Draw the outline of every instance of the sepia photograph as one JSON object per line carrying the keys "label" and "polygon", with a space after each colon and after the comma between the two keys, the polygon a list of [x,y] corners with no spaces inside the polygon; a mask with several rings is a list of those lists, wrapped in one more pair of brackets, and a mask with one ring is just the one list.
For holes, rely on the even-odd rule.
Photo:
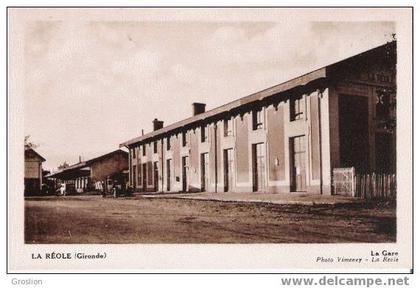
{"label": "sepia photograph", "polygon": [[[298,252],[301,243],[314,254],[319,244],[335,244],[334,249],[322,246],[328,253],[317,252],[306,265],[330,265],[330,257],[339,270],[358,263],[358,267],[409,268],[411,241],[411,171],[401,169],[411,165],[411,9],[373,9],[367,12],[359,9],[237,8],[9,8],[9,123],[13,146],[10,151],[20,157],[8,192],[11,212],[20,214],[13,220],[19,230],[9,232],[17,242],[9,245],[27,249],[25,267],[38,268],[37,260],[109,258],[106,247],[159,247],[163,244],[172,249],[192,243],[200,249],[258,244],[281,251],[283,246]],[[77,244],[70,247],[98,247],[88,245],[107,244],[94,252],[64,254],[66,244]],[[361,256],[352,255],[358,243],[368,251]]]}

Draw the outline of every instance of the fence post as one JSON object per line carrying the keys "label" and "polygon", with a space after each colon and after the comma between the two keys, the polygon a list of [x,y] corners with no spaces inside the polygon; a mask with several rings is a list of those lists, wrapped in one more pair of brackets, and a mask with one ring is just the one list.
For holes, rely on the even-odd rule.
{"label": "fence post", "polygon": [[396,194],[397,190],[396,192],[397,189],[396,176],[395,174],[392,174],[392,192],[394,200],[396,200],[396,196],[397,198]]}
{"label": "fence post", "polygon": [[360,197],[360,191],[359,186],[360,182],[358,177],[359,176],[355,174],[354,176],[355,182],[355,195],[356,197]]}
{"label": "fence post", "polygon": [[385,174],[382,174],[381,177],[381,196],[384,200],[386,198],[385,195]]}
{"label": "fence post", "polygon": [[356,196],[355,189],[355,168],[353,167],[352,166],[351,170],[352,184],[351,182],[352,187],[351,188],[351,193],[352,197],[355,197]]}
{"label": "fence post", "polygon": [[366,193],[366,176],[365,173],[362,177],[362,185],[363,193],[363,197],[366,201],[367,196]]}
{"label": "fence post", "polygon": [[378,197],[378,180],[377,182],[378,173],[377,175],[374,171],[373,173],[373,177],[374,181],[373,179],[374,193],[374,199],[377,199]]}
{"label": "fence post", "polygon": [[378,198],[382,198],[382,174],[379,173],[377,177],[378,177]]}

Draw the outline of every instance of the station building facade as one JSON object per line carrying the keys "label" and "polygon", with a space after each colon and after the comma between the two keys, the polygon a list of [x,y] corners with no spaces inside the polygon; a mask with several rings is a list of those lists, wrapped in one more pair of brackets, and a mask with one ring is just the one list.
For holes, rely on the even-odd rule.
{"label": "station building facade", "polygon": [[333,193],[332,182],[332,169],[343,167],[354,167],[360,173],[395,170],[395,143],[396,43],[392,42],[312,72],[208,111],[203,103],[193,103],[193,116],[165,127],[162,121],[154,119],[152,132],[132,139],[121,144],[129,149],[129,184],[139,191],[152,191],[169,192],[173,191],[246,192],[288,193],[297,191],[329,195]]}

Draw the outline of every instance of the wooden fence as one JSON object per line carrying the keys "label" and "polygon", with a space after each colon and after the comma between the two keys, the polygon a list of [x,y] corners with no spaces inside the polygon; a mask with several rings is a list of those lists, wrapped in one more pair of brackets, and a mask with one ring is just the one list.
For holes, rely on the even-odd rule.
{"label": "wooden fence", "polygon": [[364,174],[356,175],[354,180],[355,184],[355,196],[363,199],[390,200],[396,200],[396,178],[395,174],[381,174],[373,173],[371,174]]}
{"label": "wooden fence", "polygon": [[337,168],[333,169],[333,180],[334,194],[357,197],[368,200],[396,200],[396,178],[395,174],[382,174],[378,173],[364,174],[357,174],[353,166],[348,168]]}

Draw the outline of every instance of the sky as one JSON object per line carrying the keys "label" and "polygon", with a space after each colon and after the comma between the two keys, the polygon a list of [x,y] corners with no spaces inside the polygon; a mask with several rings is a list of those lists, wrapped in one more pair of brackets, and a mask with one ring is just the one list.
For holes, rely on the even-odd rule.
{"label": "sky", "polygon": [[39,145],[36,150],[48,160],[44,164],[44,169],[54,169],[66,160],[70,164],[78,162],[79,155],[85,160],[118,149],[120,143],[140,135],[143,128],[146,133],[152,131],[152,120],[157,117],[167,125],[191,116],[193,102],[205,102],[208,110],[364,51],[390,41],[395,30],[393,22],[308,22],[301,19],[268,21],[178,21],[164,20],[126,21],[122,20],[104,21],[78,20],[76,16],[71,20],[31,21],[25,26],[24,45],[25,78],[24,83],[24,133],[31,136],[31,141]]}

